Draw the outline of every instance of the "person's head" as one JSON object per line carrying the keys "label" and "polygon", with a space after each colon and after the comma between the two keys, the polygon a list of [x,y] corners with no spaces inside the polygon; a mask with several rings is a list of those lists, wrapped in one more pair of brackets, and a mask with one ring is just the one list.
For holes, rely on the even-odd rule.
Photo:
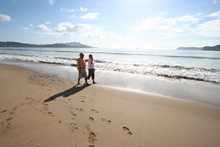
{"label": "person's head", "polygon": [[80,58],[84,58],[84,54],[82,53],[79,54]]}
{"label": "person's head", "polygon": [[92,54],[89,54],[89,58],[92,59],[93,58]]}

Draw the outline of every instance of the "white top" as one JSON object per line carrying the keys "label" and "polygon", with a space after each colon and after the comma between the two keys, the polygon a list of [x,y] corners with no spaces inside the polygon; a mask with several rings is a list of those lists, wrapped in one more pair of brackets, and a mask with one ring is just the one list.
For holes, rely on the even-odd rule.
{"label": "white top", "polygon": [[88,69],[94,69],[94,60],[90,59],[88,59]]}

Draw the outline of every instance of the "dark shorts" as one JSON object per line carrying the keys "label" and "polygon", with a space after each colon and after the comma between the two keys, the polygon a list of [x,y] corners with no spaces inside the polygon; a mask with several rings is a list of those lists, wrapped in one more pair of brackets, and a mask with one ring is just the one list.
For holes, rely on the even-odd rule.
{"label": "dark shorts", "polygon": [[94,81],[95,75],[95,69],[88,69],[89,74],[87,78],[88,79],[90,79],[90,75]]}

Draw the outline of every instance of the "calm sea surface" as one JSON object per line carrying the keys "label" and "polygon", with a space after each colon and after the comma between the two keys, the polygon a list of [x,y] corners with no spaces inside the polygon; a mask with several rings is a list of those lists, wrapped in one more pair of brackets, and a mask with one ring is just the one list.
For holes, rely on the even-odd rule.
{"label": "calm sea surface", "polygon": [[[131,50],[121,49],[87,48],[15,48],[0,48],[0,63],[12,63],[21,64],[25,63],[32,64],[38,63],[37,65],[50,65],[57,68],[62,66],[63,68],[70,69],[76,65],[76,61],[80,52],[84,53],[87,59],[89,54],[93,54],[96,70],[97,80],[100,76],[101,83],[108,84],[109,83],[104,81],[112,81],[116,85],[120,85],[123,87],[134,89],[139,88],[137,90],[154,92],[155,87],[159,87],[154,83],[160,83],[162,86],[164,81],[174,84],[179,83],[183,84],[187,83],[194,86],[195,94],[206,89],[210,91],[210,86],[215,88],[220,86],[220,52],[214,51],[200,51],[178,50],[143,50],[135,49]],[[218,95],[218,91],[211,89],[212,91],[204,94],[214,98],[214,104],[216,100],[220,102]],[[162,94],[167,94],[172,96],[176,96],[172,90],[167,89],[166,92],[158,92]],[[136,80],[142,87],[140,88],[135,84]],[[177,95],[184,95],[184,92],[179,91]],[[135,87],[129,86],[132,82]],[[165,84],[162,89],[167,86],[170,86]],[[163,81],[163,82],[158,82],[158,79]],[[203,86],[208,84],[208,88]],[[127,79],[122,80],[123,76]],[[195,95],[190,94],[192,98]],[[126,83],[127,80],[131,82]],[[107,76],[103,76],[104,73]],[[183,85],[182,89],[184,89]]]}

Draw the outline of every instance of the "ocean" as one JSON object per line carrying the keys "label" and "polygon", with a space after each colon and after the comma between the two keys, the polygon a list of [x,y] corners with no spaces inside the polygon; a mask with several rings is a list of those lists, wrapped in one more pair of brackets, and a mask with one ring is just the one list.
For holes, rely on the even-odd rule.
{"label": "ocean", "polygon": [[80,52],[84,53],[87,59],[89,54],[93,55],[95,61],[96,73],[96,80],[100,85],[111,86],[128,90],[132,90],[142,92],[147,92],[170,96],[174,97],[199,101],[213,104],[220,105],[220,98],[219,94],[220,88],[220,52],[215,51],[181,50],[152,50],[130,49],[116,49],[94,48],[24,48],[0,47],[0,64],[10,64],[19,66],[36,71],[55,74],[63,78],[73,80],[77,79],[76,61]]}

